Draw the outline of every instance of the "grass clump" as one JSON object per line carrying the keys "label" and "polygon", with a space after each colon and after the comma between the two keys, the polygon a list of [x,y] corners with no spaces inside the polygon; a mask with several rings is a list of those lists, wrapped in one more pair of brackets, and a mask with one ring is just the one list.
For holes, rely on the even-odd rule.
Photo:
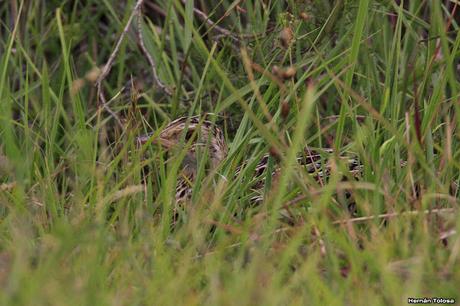
{"label": "grass clump", "polygon": [[[457,3],[449,1],[361,1],[185,1],[144,1],[141,18],[136,14],[130,27],[123,33],[136,1],[8,1],[0,4],[0,251],[0,303],[7,305],[146,305],[232,305],[291,305],[304,304],[403,305],[409,297],[441,297],[459,300],[458,285],[460,279],[458,198],[459,170],[458,106],[459,96],[459,32]],[[211,171],[205,166],[210,154],[205,149],[198,163],[198,178],[193,184],[192,204],[174,211],[174,194],[187,148],[166,152],[155,144],[138,147],[136,137],[146,132],[161,131],[173,118],[206,114],[209,120],[222,128],[229,151],[222,163]],[[317,180],[294,161],[305,146],[317,149],[325,162],[320,165],[324,173],[330,169],[328,178]],[[121,34],[126,34],[101,87],[107,101],[103,108],[95,85]],[[262,156],[271,151],[267,169],[281,168],[276,177],[268,170],[259,177],[266,185],[255,190],[254,171]],[[347,159],[359,160],[359,174],[351,173]],[[255,195],[262,199],[257,205],[251,200]],[[154,62],[157,77],[151,76]]]}

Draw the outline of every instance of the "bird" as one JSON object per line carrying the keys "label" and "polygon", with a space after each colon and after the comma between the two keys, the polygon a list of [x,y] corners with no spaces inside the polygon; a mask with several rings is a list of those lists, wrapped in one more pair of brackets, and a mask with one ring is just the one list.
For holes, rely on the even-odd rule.
{"label": "bird", "polygon": [[[159,134],[154,132],[142,135],[136,138],[139,145],[144,145],[150,141],[163,147],[166,151],[170,151],[183,144],[187,149],[187,151],[181,165],[181,172],[177,183],[175,193],[175,202],[180,204],[190,201],[192,195],[193,185],[197,175],[198,163],[198,159],[197,152],[202,148],[208,147],[210,164],[210,170],[215,170],[228,154],[228,147],[222,131],[218,125],[208,120],[206,114],[203,116],[181,117],[171,122],[165,126]],[[324,167],[324,154],[331,154],[335,151],[331,149],[321,149],[321,153],[306,146],[302,153],[297,158],[297,162],[305,168],[308,173],[313,174],[316,179],[320,181],[326,177],[329,171],[328,167]],[[254,169],[253,176],[255,179],[252,188],[262,189],[264,185],[265,171],[268,167],[270,154],[264,154]],[[348,160],[349,170],[354,174],[360,171],[360,164],[357,159],[352,158]],[[243,169],[247,166],[248,160],[235,169],[234,177],[238,177]],[[275,176],[280,170],[279,166],[273,170],[272,176]],[[261,197],[253,197],[252,202],[261,202]]]}
{"label": "bird", "polygon": [[[152,143],[157,143],[163,147],[166,151],[170,151],[180,145],[185,145],[191,141],[181,165],[181,172],[176,186],[175,199],[176,203],[184,203],[191,199],[193,183],[197,174],[198,159],[197,152],[208,145],[210,165],[211,169],[215,169],[223,160],[228,152],[228,148],[222,131],[216,124],[206,119],[206,115],[203,117],[198,115],[190,117],[181,117],[169,123],[159,134],[157,138],[152,139]],[[149,141],[154,136],[154,132],[137,137],[137,143],[142,146]]]}

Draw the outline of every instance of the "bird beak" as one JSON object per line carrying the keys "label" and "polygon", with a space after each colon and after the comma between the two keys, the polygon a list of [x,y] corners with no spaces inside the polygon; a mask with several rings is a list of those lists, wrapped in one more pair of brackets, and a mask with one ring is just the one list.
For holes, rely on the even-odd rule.
{"label": "bird beak", "polygon": [[144,134],[146,135],[142,135],[136,138],[136,140],[137,144],[142,145],[143,145],[148,142],[148,140],[153,136],[150,134]]}

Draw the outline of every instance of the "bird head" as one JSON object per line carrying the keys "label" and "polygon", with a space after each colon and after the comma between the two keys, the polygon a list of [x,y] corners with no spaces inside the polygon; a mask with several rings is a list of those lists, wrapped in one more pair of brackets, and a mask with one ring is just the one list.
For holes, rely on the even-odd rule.
{"label": "bird head", "polygon": [[208,145],[209,158],[213,169],[224,159],[227,152],[227,148],[222,131],[213,123],[209,121],[200,119],[200,117],[196,116],[194,117],[183,117],[175,120],[170,123],[159,133],[152,133],[141,136],[137,138],[137,142],[142,145],[150,141],[160,145],[167,151],[184,146],[187,151],[183,163],[183,167],[196,171],[197,157],[196,153],[200,150],[204,150]]}

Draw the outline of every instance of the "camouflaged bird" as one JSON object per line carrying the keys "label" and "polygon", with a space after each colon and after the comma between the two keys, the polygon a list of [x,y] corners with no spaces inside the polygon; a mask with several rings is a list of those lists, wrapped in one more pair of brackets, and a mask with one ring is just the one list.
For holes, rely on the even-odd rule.
{"label": "camouflaged bird", "polygon": [[[208,145],[211,170],[216,168],[224,159],[228,152],[228,149],[221,129],[215,124],[198,116],[192,117],[182,117],[173,121],[166,126],[156,138],[152,139],[152,143],[160,144],[167,152],[182,144],[188,148],[187,152],[183,160],[181,174],[177,183],[175,197],[176,203],[184,203],[191,199],[193,183],[196,177],[198,159],[197,152]],[[297,162],[305,168],[308,173],[313,174],[316,179],[320,181],[330,173],[329,165],[325,167],[324,154],[321,154],[306,147],[301,155],[297,158]],[[255,182],[252,187],[254,189],[262,189],[264,185],[264,173],[268,166],[269,154],[263,156],[255,168],[253,175]],[[347,162],[349,166],[349,170],[353,173],[359,172],[361,167],[356,159],[349,159]],[[138,143],[142,145],[148,142],[154,136],[154,132],[137,138]],[[241,171],[246,165],[244,164],[236,169],[235,177],[238,177]],[[279,167],[275,167],[271,176],[276,176],[280,169]],[[334,152],[330,149],[321,149],[326,154],[330,154]],[[252,202],[257,202],[262,199],[259,197],[255,197]],[[186,145],[190,142],[189,146]]]}
{"label": "camouflaged bird", "polygon": [[[183,160],[181,174],[177,184],[175,198],[177,203],[185,202],[191,198],[193,183],[196,177],[198,159],[197,152],[201,149],[208,147],[211,167],[214,170],[225,157],[228,150],[222,131],[213,123],[207,120],[201,119],[199,115],[192,117],[182,117],[171,122],[163,129],[156,139],[153,139],[153,143],[159,143],[164,149],[168,151],[180,145],[186,145],[190,141],[192,142]],[[137,138],[138,143],[142,145],[149,141],[149,140],[155,133],[150,133]]]}

